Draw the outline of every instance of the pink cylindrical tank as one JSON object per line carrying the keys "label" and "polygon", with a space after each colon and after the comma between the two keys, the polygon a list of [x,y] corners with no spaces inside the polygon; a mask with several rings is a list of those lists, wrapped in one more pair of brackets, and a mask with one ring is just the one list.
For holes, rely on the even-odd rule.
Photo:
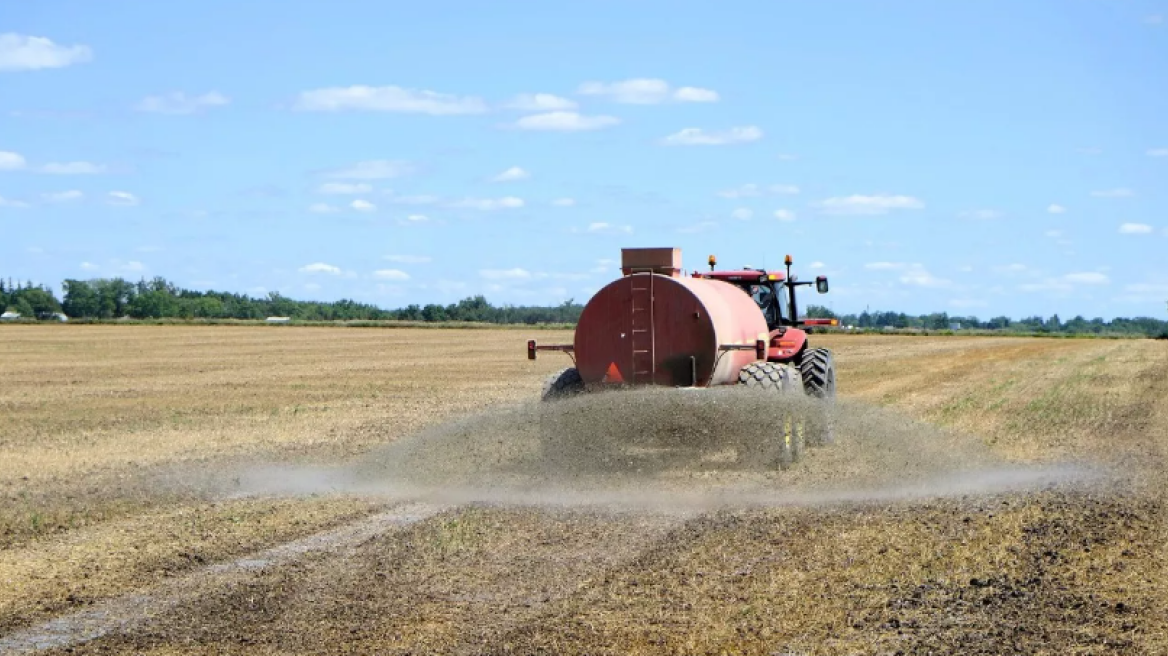
{"label": "pink cylindrical tank", "polygon": [[584,308],[576,327],[574,347],[577,368],[585,383],[614,383],[701,386],[736,383],[740,369],[757,359],[755,350],[719,350],[722,345],[753,346],[758,339],[768,340],[768,329],[763,315],[751,297],[735,286],[722,281],[647,273],[634,273],[619,278],[598,291]]}

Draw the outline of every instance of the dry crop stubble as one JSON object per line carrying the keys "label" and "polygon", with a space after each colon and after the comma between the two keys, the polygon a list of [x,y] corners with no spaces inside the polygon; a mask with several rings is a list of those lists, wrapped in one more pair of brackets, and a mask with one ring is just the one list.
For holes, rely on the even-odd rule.
{"label": "dry crop stubble", "polygon": [[[1087,456],[1130,468],[1131,483],[1118,492],[1053,490],[1033,496],[997,495],[908,503],[876,500],[857,506],[739,509],[686,519],[649,513],[599,514],[589,510],[550,512],[501,507],[457,511],[360,546],[343,558],[317,557],[262,573],[242,589],[208,590],[206,599],[143,630],[97,640],[77,653],[191,653],[193,644],[208,653],[315,653],[344,651],[506,653],[776,653],[788,648],[795,653],[1163,653],[1165,614],[1163,480],[1167,353],[1160,343],[1035,340],[816,336],[837,351],[841,390],[847,397],[886,403],[910,416],[964,430],[957,434],[928,429],[913,462],[925,473],[937,462],[960,467],[965,457],[1045,462]],[[774,479],[779,486],[814,486],[817,476],[880,481],[903,465],[911,439],[896,448],[855,446],[811,451],[807,462]],[[522,361],[522,333],[484,339],[474,355],[512,379],[480,406],[536,395],[542,375],[564,365],[560,358]],[[336,436],[336,443],[306,445],[292,439],[273,443],[298,449],[284,460],[306,463],[323,456],[352,459],[368,447],[404,433]],[[347,345],[318,354],[308,339],[279,334],[287,359],[351,357],[377,347],[338,330],[332,338]],[[429,368],[451,367],[437,336],[408,336],[427,343]],[[285,381],[284,400],[310,389],[328,395],[328,387],[301,378]],[[238,453],[276,455],[263,439],[239,444]],[[429,424],[472,408],[435,409]],[[1113,392],[1092,396],[1096,380],[1104,380]],[[59,538],[43,535],[28,546],[50,545]],[[234,335],[215,339],[276,339]],[[167,353],[178,364],[190,355]]]}
{"label": "dry crop stubble", "polygon": [[[175,572],[288,540],[373,511],[374,504],[358,499],[327,497],[294,501],[263,499],[219,501],[216,490],[205,490],[203,474],[258,457],[280,461],[343,459],[460,412],[465,412],[526,393],[509,382],[529,369],[518,333],[486,331],[245,328],[229,327],[5,326],[0,352],[7,374],[0,396],[5,422],[0,425],[0,495],[0,582],[0,632],[137,587]],[[499,375],[468,375],[467,362]]]}

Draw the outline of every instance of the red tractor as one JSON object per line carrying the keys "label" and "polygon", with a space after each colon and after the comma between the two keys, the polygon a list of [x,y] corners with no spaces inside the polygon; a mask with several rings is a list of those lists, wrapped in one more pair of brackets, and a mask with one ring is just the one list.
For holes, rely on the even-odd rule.
{"label": "red tractor", "polygon": [[[750,268],[717,272],[714,255],[709,258],[710,271],[682,275],[680,248],[627,248],[622,250],[622,276],[598,291],[585,305],[571,345],[545,345],[528,340],[528,359],[535,359],[540,350],[564,351],[573,357],[575,364],[550,377],[544,385],[542,399],[549,401],[588,390],[648,385],[694,388],[733,385],[814,397],[828,403],[835,398],[836,378],[833,357],[829,349],[809,347],[805,326],[836,326],[837,319],[799,319],[795,288],[814,284],[819,294],[828,292],[828,279],[821,275],[813,281],[800,281],[791,274],[792,256],[785,256],[785,272]],[[787,435],[787,442],[803,437]]]}

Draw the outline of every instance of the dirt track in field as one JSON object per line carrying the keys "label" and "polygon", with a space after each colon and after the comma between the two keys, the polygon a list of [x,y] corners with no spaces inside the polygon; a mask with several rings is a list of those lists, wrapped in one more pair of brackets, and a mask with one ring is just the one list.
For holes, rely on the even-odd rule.
{"label": "dirt track in field", "polygon": [[[195,600],[182,600],[149,622],[81,645],[72,653],[785,653],[1163,653],[1166,649],[1164,441],[1168,436],[1168,349],[1161,342],[1007,339],[839,337],[820,341],[836,350],[844,407],[838,444],[812,451],[789,471],[770,474],[724,465],[717,451],[676,462],[640,461],[617,472],[579,471],[569,485],[547,486],[566,471],[536,466],[537,440],[523,431],[523,404],[559,359],[522,360],[523,333],[500,331],[470,337],[478,359],[499,377],[469,382],[445,374],[444,331],[297,331],[255,329],[106,328],[26,335],[17,365],[19,388],[0,391],[0,403],[18,419],[0,438],[26,464],[43,457],[46,473],[21,474],[0,464],[0,482],[51,517],[94,516],[87,525],[13,529],[0,556],[0,577],[23,583],[0,593],[0,634],[153,587],[166,580],[375,513],[403,493],[480,502],[366,539],[246,571],[228,582],[206,576]],[[677,405],[632,398],[609,405],[590,428],[620,439],[623,431],[641,435],[680,415]],[[78,442],[68,419],[47,411],[49,399],[94,416],[95,432]],[[123,433],[140,445],[165,436],[171,450],[146,448],[136,465],[123,463],[116,443]],[[40,371],[25,355],[85,349],[93,355]],[[308,496],[253,499],[259,467],[289,467],[259,481]],[[111,341],[158,368],[117,360],[94,343],[94,334]],[[446,464],[413,467],[414,479],[443,485],[402,491],[401,462]],[[504,438],[507,469],[475,437]],[[217,391],[237,370],[246,381],[230,399]],[[411,449],[407,436],[426,426],[427,450]],[[630,415],[655,408],[664,415],[630,427]],[[752,409],[741,402],[719,410],[722,421]],[[97,569],[75,561],[98,552],[106,555]],[[468,424],[442,421],[474,412]],[[452,480],[477,483],[452,493]],[[190,381],[185,392],[167,372]],[[224,483],[213,495],[207,481]]]}

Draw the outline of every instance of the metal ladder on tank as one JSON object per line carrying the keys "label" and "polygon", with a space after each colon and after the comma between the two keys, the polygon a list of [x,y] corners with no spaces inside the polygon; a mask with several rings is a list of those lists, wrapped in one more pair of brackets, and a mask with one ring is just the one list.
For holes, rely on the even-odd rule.
{"label": "metal ladder on tank", "polygon": [[654,382],[656,360],[655,356],[654,305],[653,282],[656,276],[651,272],[632,276],[631,297],[631,319],[630,323],[633,373],[632,384]]}

